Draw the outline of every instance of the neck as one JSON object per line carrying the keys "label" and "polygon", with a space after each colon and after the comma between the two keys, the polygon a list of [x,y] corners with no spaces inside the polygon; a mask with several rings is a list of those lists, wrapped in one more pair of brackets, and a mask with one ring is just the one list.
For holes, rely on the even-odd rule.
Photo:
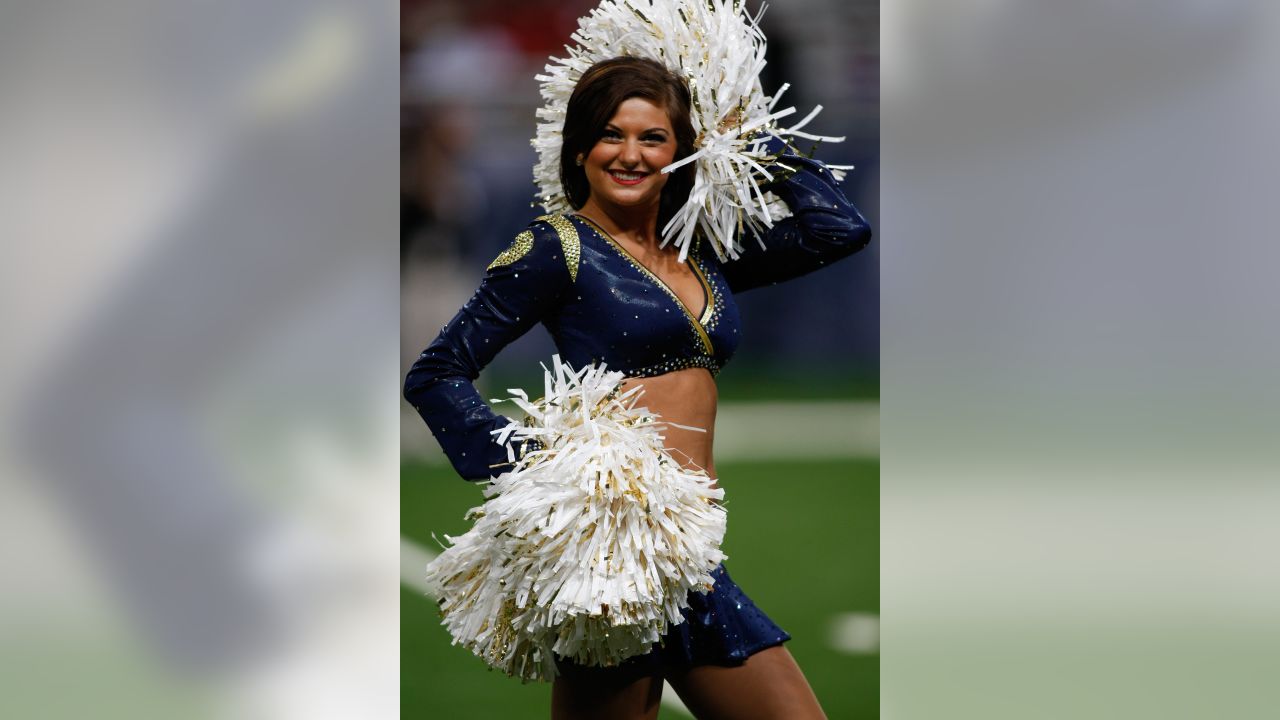
{"label": "neck", "polygon": [[640,245],[657,249],[660,244],[657,225],[658,221],[658,205],[639,207],[608,206],[595,202],[594,198],[590,198],[577,212],[595,222],[615,238],[625,238]]}

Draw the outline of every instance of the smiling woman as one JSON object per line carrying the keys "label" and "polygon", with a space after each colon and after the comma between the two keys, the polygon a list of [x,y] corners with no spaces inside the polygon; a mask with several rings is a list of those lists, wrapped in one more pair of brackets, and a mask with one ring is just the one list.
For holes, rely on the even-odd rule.
{"label": "smiling woman", "polygon": [[676,152],[674,133],[666,111],[648,100],[634,96],[622,102],[598,141],[584,160],[580,152],[574,162],[583,166],[593,192],[581,210],[582,214],[623,213],[626,208],[642,207],[656,202],[668,178],[659,171],[674,161]]}
{"label": "smiling woman", "polygon": [[[865,221],[840,190],[834,174],[819,162],[797,156],[778,137],[752,140],[768,148],[770,169],[761,187],[787,203],[792,215],[744,242],[740,258],[724,262],[700,236],[683,259],[679,248],[662,240],[659,229],[688,201],[698,167],[691,162],[665,174],[661,170],[695,153],[689,91],[681,79],[657,61],[620,56],[597,63],[583,73],[567,105],[559,171],[573,213],[539,217],[491,265],[476,294],[421,355],[406,379],[405,396],[422,416],[461,475],[474,480],[524,468],[491,438],[510,431],[512,421],[491,411],[471,384],[496,353],[540,322],[548,328],[563,359],[574,368],[603,364],[624,376],[621,392],[643,386],[643,404],[669,424],[662,437],[666,453],[679,464],[718,483],[712,449],[718,398],[715,376],[738,347],[741,326],[734,294],[810,272],[864,248],[871,234]],[[748,599],[722,566],[715,567],[701,588],[683,598],[681,616],[648,651],[612,667],[595,667],[557,656],[551,669],[528,671],[530,663],[514,662],[505,650],[489,658],[498,668],[527,678],[555,676],[552,698],[554,718],[654,718],[665,679],[699,717],[822,718],[822,708],[784,644],[791,637]],[[447,608],[474,607],[445,577]],[[454,637],[475,650],[485,639]],[[741,132],[732,113],[723,132]],[[665,540],[655,536],[645,542],[661,546]],[[594,457],[592,467],[611,461]]]}
{"label": "smiling woman", "polygon": [[664,175],[660,169],[693,153],[696,136],[690,117],[690,96],[685,84],[657,63],[635,58],[617,58],[598,63],[583,73],[568,102],[560,158],[560,180],[570,207],[594,219],[642,212],[657,199],[658,216],[656,227],[662,228],[686,200],[696,176],[696,168],[689,164]]}

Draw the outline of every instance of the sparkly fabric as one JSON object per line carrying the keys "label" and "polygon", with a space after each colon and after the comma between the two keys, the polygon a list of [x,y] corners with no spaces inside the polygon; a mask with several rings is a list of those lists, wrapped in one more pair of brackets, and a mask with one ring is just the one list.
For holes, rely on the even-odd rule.
{"label": "sparkly fabric", "polygon": [[550,224],[559,238],[571,281],[576,281],[580,263],[581,251],[580,238],[574,225],[565,218],[557,215],[545,215],[535,219],[535,223],[544,221]]}
{"label": "sparkly fabric", "polygon": [[658,651],[666,667],[684,667],[709,664],[730,666],[741,664],[752,654],[790,640],[791,636],[778,626],[754,604],[729,576],[722,564],[713,574],[715,585],[710,593],[689,595],[690,607],[682,611],[686,621],[668,631]]}
{"label": "sparkly fabric", "polygon": [[[688,367],[705,367],[717,373],[732,355],[739,342],[737,304],[731,304],[732,326],[712,334],[698,318],[717,305],[715,287],[724,287],[723,280],[712,286],[704,272],[695,272],[703,291],[703,307],[689,308],[665,282],[635,259],[626,249],[588,219],[570,215],[573,223],[582,227],[583,255],[597,272],[583,275],[562,311],[559,322],[560,334],[551,328],[564,358],[572,366],[601,361],[634,377],[650,376]],[[608,319],[607,332],[591,323],[592,317]],[[600,305],[599,298],[610,300],[605,308]],[[733,302],[721,296],[720,305]],[[596,338],[607,338],[607,343],[596,343]],[[717,266],[710,274],[720,278]]]}
{"label": "sparkly fabric", "polygon": [[550,333],[563,360],[574,368],[602,363],[633,378],[651,377],[686,368],[705,368],[715,375],[732,356],[741,339],[741,326],[734,294],[811,272],[865,247],[871,234],[866,222],[843,194],[829,170],[811,159],[789,156],[782,158],[795,172],[769,186],[792,209],[793,216],[777,222],[761,241],[746,237],[742,258],[722,263],[704,243],[690,253],[690,265],[703,289],[701,305],[688,308],[672,289],[599,228],[578,215],[539,217],[491,264],[478,290],[417,360],[405,380],[404,396],[424,419],[460,476],[483,481],[511,469],[507,448],[494,443],[492,434],[513,422],[489,408],[472,384],[483,368],[506,346],[541,322]]}
{"label": "sparkly fabric", "polygon": [[649,654],[626,661],[616,668],[589,668],[561,660],[556,663],[562,675],[578,678],[607,674],[635,676],[662,674],[703,665],[736,666],[745,662],[751,655],[790,640],[791,636],[777,625],[754,604],[729,576],[723,564],[713,573],[714,589],[708,593],[689,593],[690,607],[682,611],[685,621],[671,628]]}

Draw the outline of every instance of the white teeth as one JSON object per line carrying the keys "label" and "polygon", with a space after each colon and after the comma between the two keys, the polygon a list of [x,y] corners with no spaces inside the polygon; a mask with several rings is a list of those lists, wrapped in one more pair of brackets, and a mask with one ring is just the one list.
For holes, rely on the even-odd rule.
{"label": "white teeth", "polygon": [[616,171],[612,171],[611,174],[622,180],[627,180],[627,181],[640,179],[646,175],[646,173],[629,173]]}

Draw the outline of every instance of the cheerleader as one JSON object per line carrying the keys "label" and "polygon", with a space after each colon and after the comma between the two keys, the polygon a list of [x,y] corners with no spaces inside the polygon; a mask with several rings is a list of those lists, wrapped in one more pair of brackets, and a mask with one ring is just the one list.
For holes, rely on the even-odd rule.
{"label": "cheerleader", "polygon": [[[608,367],[622,383],[611,397],[626,397],[639,387],[646,410],[666,423],[661,438],[666,455],[713,488],[717,477],[713,452],[717,394],[715,377],[742,340],[735,294],[809,273],[862,249],[872,236],[867,223],[842,193],[831,168],[797,154],[766,125],[749,127],[750,107],[719,114],[719,125],[697,132],[692,116],[696,109],[688,82],[657,60],[623,55],[597,62],[581,72],[564,107],[555,180],[569,211],[537,217],[489,267],[475,294],[423,352],[407,376],[405,392],[462,478],[516,477],[530,465],[523,453],[546,452],[536,443],[496,442],[521,436],[517,425],[485,404],[472,382],[501,349],[540,323],[548,330],[568,368]],[[596,667],[576,657],[543,657],[542,671],[503,667],[523,677],[553,677],[553,718],[655,718],[665,679],[698,718],[824,718],[819,702],[784,643],[790,639],[732,580],[722,564],[710,569],[707,586],[692,589],[679,600],[679,614],[657,641],[622,662]],[[725,225],[705,222],[681,236],[692,195],[707,203],[698,150],[726,136],[756,157],[767,158],[746,181],[755,196],[783,202],[790,215],[756,206],[768,224],[738,221],[747,237],[724,235]],[[509,602],[482,618],[474,634],[486,635],[490,654],[498,651],[490,622],[513,607]],[[485,598],[455,599],[455,607],[484,605]],[[507,639],[498,638],[507,659],[515,652]]]}

